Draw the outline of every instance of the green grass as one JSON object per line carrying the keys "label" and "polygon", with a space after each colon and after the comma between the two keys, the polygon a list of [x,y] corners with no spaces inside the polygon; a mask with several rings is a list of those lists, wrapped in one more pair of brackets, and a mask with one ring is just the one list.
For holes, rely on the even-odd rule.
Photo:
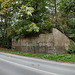
{"label": "green grass", "polygon": [[44,55],[46,54],[37,54],[25,53],[15,52],[11,50],[7,49],[0,49],[0,52],[2,52],[14,54],[26,56],[39,58],[45,59],[58,61],[69,62],[75,62],[75,54],[59,54],[58,56],[54,56],[49,54]]}

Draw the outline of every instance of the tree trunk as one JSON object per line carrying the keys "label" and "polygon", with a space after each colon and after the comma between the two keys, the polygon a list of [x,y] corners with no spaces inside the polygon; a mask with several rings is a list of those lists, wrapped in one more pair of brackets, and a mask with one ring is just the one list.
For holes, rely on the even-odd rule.
{"label": "tree trunk", "polygon": [[57,11],[56,4],[56,0],[55,1],[55,20],[57,26]]}
{"label": "tree trunk", "polygon": [[44,13],[44,8],[45,8],[44,4],[44,0],[43,1],[43,11]]}

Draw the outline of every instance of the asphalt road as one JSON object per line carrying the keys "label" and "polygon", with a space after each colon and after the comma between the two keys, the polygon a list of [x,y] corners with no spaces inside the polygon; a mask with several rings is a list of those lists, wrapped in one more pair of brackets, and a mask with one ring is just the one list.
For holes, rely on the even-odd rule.
{"label": "asphalt road", "polygon": [[33,58],[21,56],[11,54],[5,53],[0,52],[0,75],[75,75],[75,64],[63,63],[52,61],[40,59]]}

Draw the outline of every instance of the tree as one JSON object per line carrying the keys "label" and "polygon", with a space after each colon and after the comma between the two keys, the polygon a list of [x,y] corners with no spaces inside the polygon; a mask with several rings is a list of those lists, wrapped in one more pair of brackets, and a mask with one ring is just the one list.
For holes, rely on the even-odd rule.
{"label": "tree", "polygon": [[74,38],[75,28],[75,23],[74,25],[75,21],[75,18],[74,20],[75,15],[75,11],[73,10],[75,10],[74,5],[75,1],[73,0],[60,0],[59,7],[60,5],[59,12],[59,17],[58,15],[59,19],[59,29],[70,38],[74,41],[75,41],[74,39],[75,37]]}
{"label": "tree", "polygon": [[45,33],[49,33],[51,28],[54,27],[58,28],[61,31],[65,34],[70,38],[73,40],[74,40],[74,32],[75,32],[74,28],[75,30],[74,21],[73,22],[75,14],[74,5],[75,1],[73,0],[0,0],[0,32],[2,35],[3,39],[6,38],[6,41],[9,37],[10,39],[14,38],[19,39],[17,38],[32,36],[35,34]]}

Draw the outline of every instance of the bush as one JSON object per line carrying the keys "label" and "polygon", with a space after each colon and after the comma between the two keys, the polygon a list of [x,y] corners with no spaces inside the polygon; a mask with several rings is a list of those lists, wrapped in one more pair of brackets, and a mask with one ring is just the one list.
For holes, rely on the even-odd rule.
{"label": "bush", "polygon": [[69,53],[71,54],[75,54],[75,42],[71,41],[70,46],[68,50]]}
{"label": "bush", "polygon": [[11,39],[6,37],[0,37],[0,47],[9,48],[11,48]]}

